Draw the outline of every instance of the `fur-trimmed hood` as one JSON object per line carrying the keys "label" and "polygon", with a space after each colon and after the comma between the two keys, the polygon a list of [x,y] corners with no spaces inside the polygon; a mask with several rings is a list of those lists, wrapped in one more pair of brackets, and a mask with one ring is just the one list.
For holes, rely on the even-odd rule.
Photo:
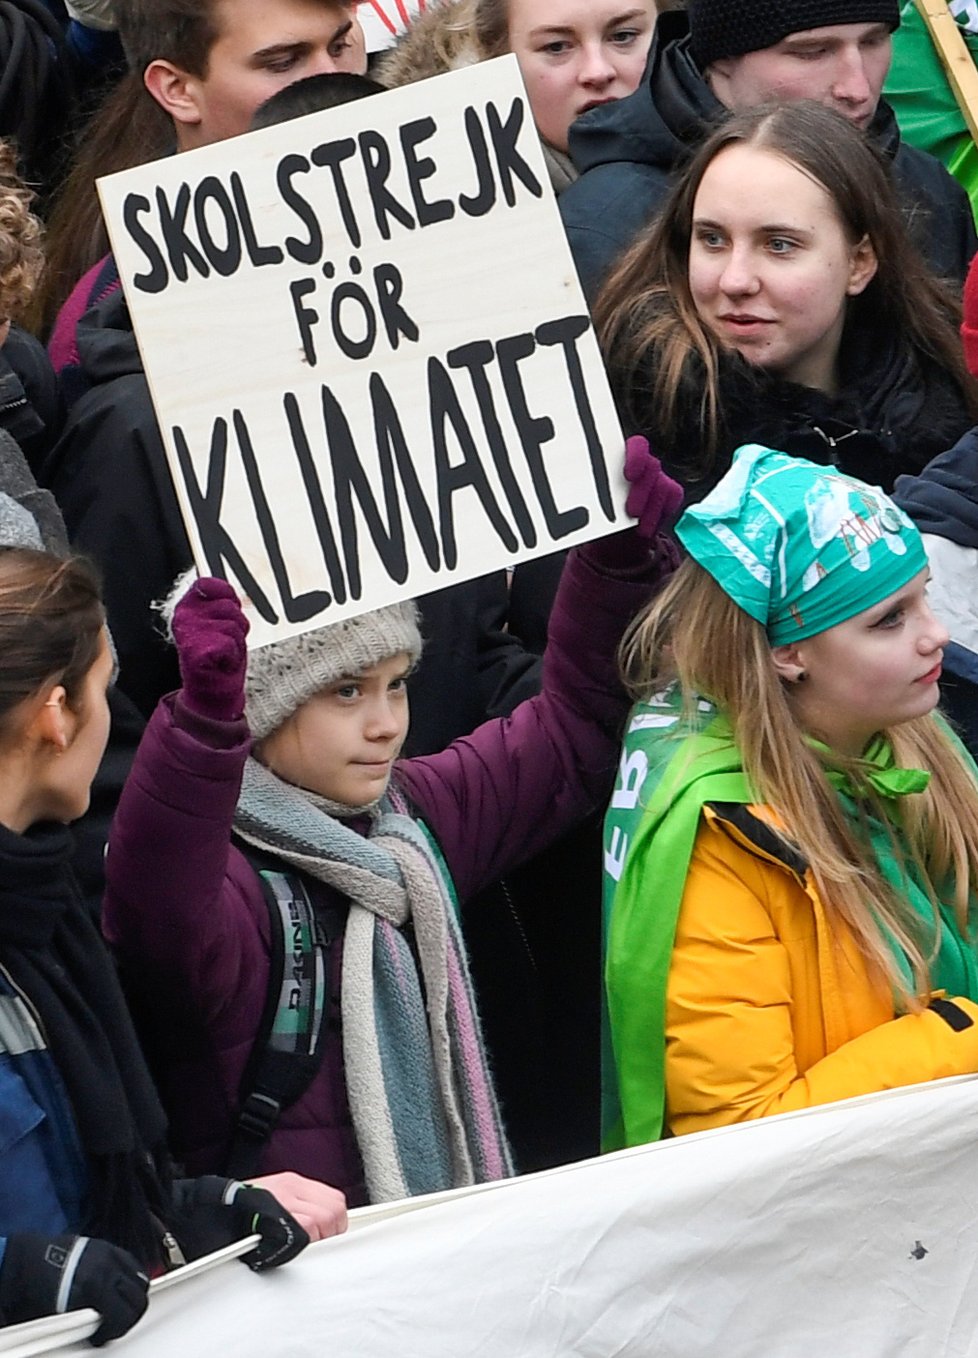
{"label": "fur-trimmed hood", "polygon": [[464,68],[487,58],[477,42],[474,30],[474,7],[471,0],[440,0],[415,17],[395,45],[380,58],[373,73],[374,78],[388,89],[398,88],[433,76]]}

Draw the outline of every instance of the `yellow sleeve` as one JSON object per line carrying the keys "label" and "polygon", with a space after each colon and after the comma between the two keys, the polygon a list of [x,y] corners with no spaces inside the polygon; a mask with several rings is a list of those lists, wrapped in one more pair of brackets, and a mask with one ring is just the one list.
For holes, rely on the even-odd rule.
{"label": "yellow sleeve", "polygon": [[[820,993],[810,979],[816,976],[814,906],[787,873],[734,844],[723,831],[704,824],[699,831],[682,900],[667,988],[665,1060],[667,1124],[674,1134],[688,1133],[934,1079],[978,1071],[978,1006],[963,998],[954,1001],[974,1022],[958,1033],[933,1010],[888,1019],[799,1070],[796,1034],[822,1024]],[[785,908],[786,893],[798,896]]]}

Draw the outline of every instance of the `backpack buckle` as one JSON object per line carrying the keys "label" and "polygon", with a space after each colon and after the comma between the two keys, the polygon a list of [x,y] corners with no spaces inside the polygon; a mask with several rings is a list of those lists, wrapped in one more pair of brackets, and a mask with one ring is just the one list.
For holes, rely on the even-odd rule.
{"label": "backpack buckle", "polygon": [[268,1095],[253,1091],[248,1097],[240,1110],[237,1121],[239,1131],[264,1142],[270,1135],[282,1113],[282,1106],[279,1101]]}

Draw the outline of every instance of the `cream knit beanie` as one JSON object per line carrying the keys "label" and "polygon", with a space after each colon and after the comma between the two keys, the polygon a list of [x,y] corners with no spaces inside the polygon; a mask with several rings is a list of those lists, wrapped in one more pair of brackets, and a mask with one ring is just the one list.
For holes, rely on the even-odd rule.
{"label": "cream knit beanie", "polygon": [[[249,651],[245,689],[246,703],[245,712],[253,738],[259,741],[282,725],[305,701],[338,679],[356,676],[381,661],[404,652],[413,664],[419,657],[423,647],[417,605],[409,599]],[[193,568],[179,577],[165,600],[156,605],[165,622],[171,643],[173,610],[198,576]]]}

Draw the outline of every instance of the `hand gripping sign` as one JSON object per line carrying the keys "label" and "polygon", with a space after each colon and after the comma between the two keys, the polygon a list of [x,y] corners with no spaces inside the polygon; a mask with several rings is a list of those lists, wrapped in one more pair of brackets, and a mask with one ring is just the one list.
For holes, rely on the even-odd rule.
{"label": "hand gripping sign", "polygon": [[622,437],[515,62],[506,58],[110,176],[99,182],[103,205],[194,556],[200,571],[229,578],[248,600],[255,646],[611,532],[623,522]]}

